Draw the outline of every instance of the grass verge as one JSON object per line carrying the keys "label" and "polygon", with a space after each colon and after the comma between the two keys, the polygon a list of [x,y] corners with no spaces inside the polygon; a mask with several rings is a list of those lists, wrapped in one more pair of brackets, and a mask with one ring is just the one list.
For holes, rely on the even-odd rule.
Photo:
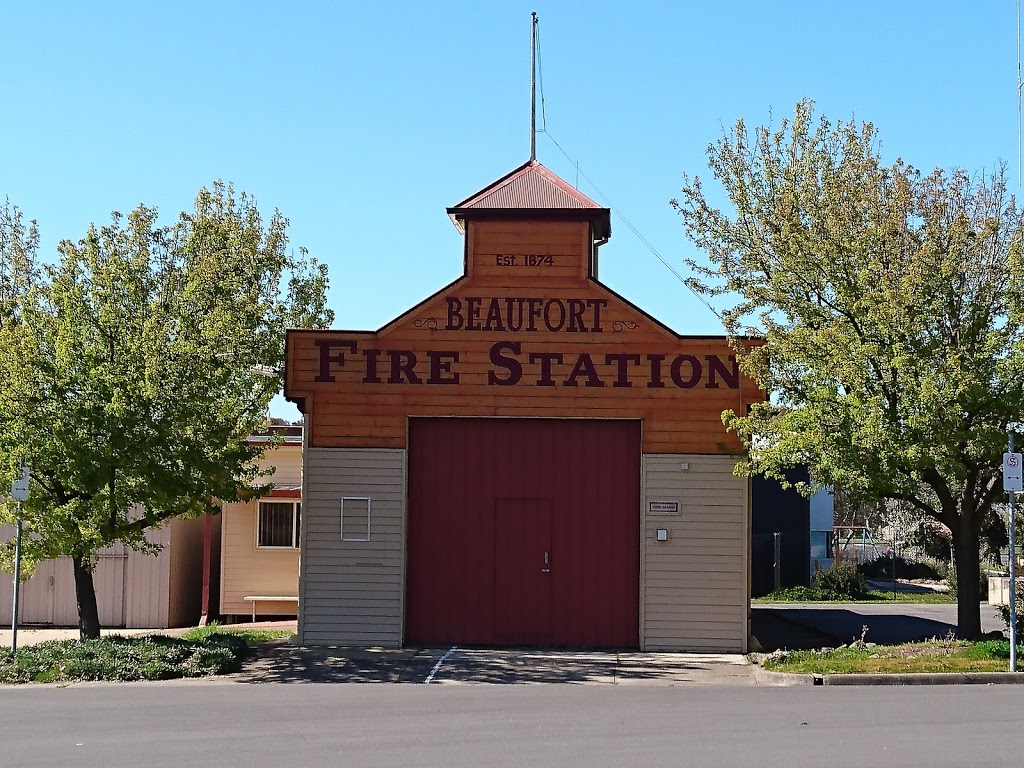
{"label": "grass verge", "polygon": [[161,680],[187,677],[192,678],[237,671],[248,649],[246,639],[226,633],[213,633],[199,640],[158,635],[129,637],[114,635],[86,641],[70,640],[50,641],[20,648],[15,655],[7,648],[0,650],[0,683]]}
{"label": "grass verge", "polygon": [[821,674],[877,673],[884,674],[954,672],[1009,672],[1009,641],[993,639],[975,642],[955,640],[936,640],[891,646],[848,647],[815,651],[780,652],[765,659],[762,665],[767,669],[781,672]]}
{"label": "grass verge", "polygon": [[183,639],[194,641],[201,641],[217,635],[229,635],[243,639],[249,645],[253,645],[276,640],[289,638],[293,633],[289,630],[259,629],[248,628],[244,625],[222,625],[216,622],[212,622],[204,627],[196,627],[181,635]]}

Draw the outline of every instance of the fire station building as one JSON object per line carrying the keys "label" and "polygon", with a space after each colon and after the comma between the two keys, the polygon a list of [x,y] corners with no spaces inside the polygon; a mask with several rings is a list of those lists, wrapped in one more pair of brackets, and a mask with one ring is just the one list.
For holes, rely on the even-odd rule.
{"label": "fire station building", "polygon": [[741,445],[722,425],[723,410],[741,411],[764,394],[741,374],[725,337],[679,335],[599,282],[597,249],[610,237],[610,213],[533,160],[448,210],[464,237],[464,275],[377,331],[288,331],[286,395],[305,414],[298,629],[300,644],[386,646],[460,644],[745,652],[748,638],[750,493],[748,480],[731,474]]}

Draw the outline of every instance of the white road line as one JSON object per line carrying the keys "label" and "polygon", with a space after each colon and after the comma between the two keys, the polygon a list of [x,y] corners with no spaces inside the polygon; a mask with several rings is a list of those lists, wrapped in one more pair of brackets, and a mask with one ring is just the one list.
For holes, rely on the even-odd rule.
{"label": "white road line", "polygon": [[429,684],[432,680],[444,662],[457,650],[457,646],[452,646],[437,662],[434,666],[424,682],[424,684]]}

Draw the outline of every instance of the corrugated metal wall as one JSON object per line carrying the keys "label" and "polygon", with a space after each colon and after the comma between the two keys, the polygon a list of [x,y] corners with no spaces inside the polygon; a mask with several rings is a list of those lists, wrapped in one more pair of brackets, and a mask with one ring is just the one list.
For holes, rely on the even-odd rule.
{"label": "corrugated metal wall", "polygon": [[[168,525],[161,529],[148,531],[147,539],[164,546],[158,555],[148,555],[130,550],[119,544],[101,550],[93,575],[101,625],[105,627],[164,628],[174,625],[169,623],[170,581],[169,575],[172,549],[180,547],[191,552],[191,564],[198,558],[197,570],[201,565],[202,537],[176,537],[172,543],[172,527]],[[72,562],[66,557],[38,564],[35,574],[22,586],[21,623],[60,626],[77,626],[78,618]],[[0,622],[10,625],[12,610],[12,574],[0,572]],[[195,601],[199,600],[198,589],[184,573],[178,580],[179,589],[196,591]],[[13,526],[0,526],[0,541],[14,535]]]}
{"label": "corrugated metal wall", "polygon": [[156,556],[149,556],[132,553],[126,564],[126,623],[128,627],[168,627],[169,577],[171,530],[169,526],[149,531],[146,538],[163,546]]}
{"label": "corrugated metal wall", "polygon": [[[639,557],[640,421],[585,419],[415,419],[410,420],[408,555],[406,634],[409,643],[526,644],[585,647],[637,647],[639,643]],[[550,612],[540,617],[538,607],[550,603]]]}

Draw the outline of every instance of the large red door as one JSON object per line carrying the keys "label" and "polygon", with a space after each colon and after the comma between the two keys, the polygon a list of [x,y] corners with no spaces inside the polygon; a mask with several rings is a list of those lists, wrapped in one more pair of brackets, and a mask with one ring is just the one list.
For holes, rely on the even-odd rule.
{"label": "large red door", "polygon": [[638,647],[640,427],[639,421],[520,419],[423,419],[410,419],[407,536],[406,641],[411,644],[534,645],[572,647]]}

